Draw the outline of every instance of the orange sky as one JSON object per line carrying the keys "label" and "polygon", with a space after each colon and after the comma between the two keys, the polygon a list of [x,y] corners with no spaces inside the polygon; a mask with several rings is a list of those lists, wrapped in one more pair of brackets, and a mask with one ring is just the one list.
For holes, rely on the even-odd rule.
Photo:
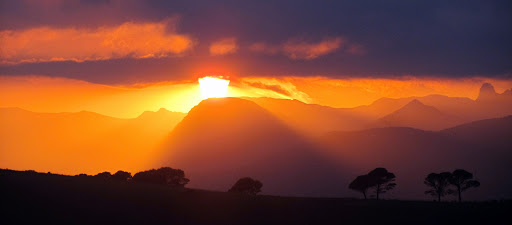
{"label": "orange sky", "polygon": [[[112,86],[89,83],[84,81],[62,78],[53,78],[41,76],[0,76],[0,107],[18,107],[37,112],[74,112],[84,110],[121,118],[133,118],[148,110],[153,111],[163,108],[173,111],[186,112],[201,101],[201,94],[197,80],[177,82],[142,84],[127,86]],[[421,96],[433,94],[468,97],[473,99],[477,97],[479,88],[483,82],[491,82],[495,87],[497,92],[501,92],[512,87],[512,81],[475,78],[461,80],[441,79],[423,79],[415,78],[398,80],[384,79],[353,79],[345,80],[320,77],[307,78],[295,77],[286,77],[281,79],[271,78],[246,77],[232,79],[228,91],[228,96],[233,97],[245,96],[254,97],[265,97],[295,99],[308,103],[324,105],[335,107],[352,107],[369,104],[382,97],[398,98],[412,96]]]}

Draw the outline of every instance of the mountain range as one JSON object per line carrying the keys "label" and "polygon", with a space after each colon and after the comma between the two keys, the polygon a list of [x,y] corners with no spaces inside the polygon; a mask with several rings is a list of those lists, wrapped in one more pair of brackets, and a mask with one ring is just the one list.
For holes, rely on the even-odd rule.
{"label": "mountain range", "polygon": [[124,170],[135,172],[160,166],[168,166],[183,169],[191,180],[190,187],[226,191],[239,177],[250,176],[263,181],[265,194],[305,196],[358,196],[346,188],[352,179],[377,167],[385,167],[396,174],[399,188],[386,195],[391,198],[425,198],[423,180],[426,174],[463,168],[473,172],[482,184],[478,191],[468,191],[468,199],[495,199],[512,197],[512,183],[505,178],[512,176],[511,156],[512,142],[512,91],[496,94],[492,85],[484,84],[477,100],[436,95],[395,99],[383,98],[370,105],[353,108],[334,108],[289,100],[265,98],[224,98],[204,100],[186,114],[172,112],[162,109],[157,112],[146,112],[134,119],[120,119],[89,112],[65,113],[35,113],[16,108],[0,108],[0,167],[14,169],[31,169],[69,174]]}
{"label": "mountain range", "polygon": [[139,117],[131,119],[121,119],[84,111],[73,113],[36,113],[17,108],[1,108],[0,113],[0,168],[32,169],[42,171],[58,171],[65,174],[88,173],[97,173],[103,170],[115,170],[119,169],[136,170],[149,167],[147,162],[154,154],[153,150],[164,140],[176,124],[180,122],[186,114],[182,113],[172,112],[162,109],[156,112],[144,112]]}

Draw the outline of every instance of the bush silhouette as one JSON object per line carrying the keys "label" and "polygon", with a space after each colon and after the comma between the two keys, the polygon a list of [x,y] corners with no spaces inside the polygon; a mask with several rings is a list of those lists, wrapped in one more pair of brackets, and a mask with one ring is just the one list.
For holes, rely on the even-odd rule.
{"label": "bush silhouette", "polygon": [[453,193],[453,190],[449,189],[449,185],[450,185],[449,181],[453,175],[449,172],[443,172],[439,174],[437,173],[431,173],[425,178],[424,183],[426,185],[431,188],[429,190],[425,191],[425,194],[429,194],[433,196],[437,196],[439,202],[441,201],[441,197]]}
{"label": "bush silhouette", "polygon": [[457,188],[457,191],[455,192],[458,196],[458,201],[461,202],[461,192],[473,187],[478,187],[480,186],[480,182],[476,180],[472,180],[473,178],[473,174],[465,170],[461,169],[457,169],[450,175],[452,176],[448,179],[449,183]]}
{"label": "bush silhouette", "polygon": [[167,185],[173,187],[184,187],[190,180],[186,178],[183,170],[170,168],[171,167],[163,167],[156,170],[154,169],[146,171],[139,172],[134,175],[132,179],[135,182],[147,183]]}
{"label": "bush silhouette", "polygon": [[367,175],[362,175],[360,176],[359,176],[353,181],[349,184],[349,189],[351,189],[362,193],[365,199],[367,199],[367,195],[366,195],[369,188],[371,188],[372,184],[371,185],[370,177]]}
{"label": "bush silhouette", "polygon": [[132,178],[132,177],[131,173],[119,170],[120,171],[117,171],[114,175],[113,174],[111,178],[114,180],[121,181],[127,181]]}
{"label": "bush silhouette", "polygon": [[261,191],[262,186],[263,186],[261,182],[248,177],[244,177],[244,178],[239,179],[228,192],[244,193],[248,194],[255,195]]}

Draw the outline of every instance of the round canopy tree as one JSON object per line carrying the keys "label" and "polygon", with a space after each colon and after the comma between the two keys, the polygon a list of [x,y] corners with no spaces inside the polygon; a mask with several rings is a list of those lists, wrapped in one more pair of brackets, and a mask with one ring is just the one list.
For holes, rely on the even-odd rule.
{"label": "round canopy tree", "polygon": [[456,169],[452,174],[452,175],[449,180],[449,183],[453,185],[457,188],[458,200],[460,203],[461,201],[461,192],[473,187],[478,187],[480,186],[480,182],[476,180],[473,180],[473,174],[469,172],[462,169]]}
{"label": "round canopy tree", "polygon": [[383,168],[377,168],[368,173],[368,174],[371,185],[375,187],[375,191],[377,200],[379,199],[379,195],[385,193],[390,190],[394,188],[396,185],[395,181],[395,177],[394,173],[388,172],[387,169]]}
{"label": "round canopy tree", "polygon": [[440,173],[431,173],[425,178],[424,183],[426,185],[430,188],[429,190],[425,191],[425,194],[429,194],[433,196],[437,196],[438,198],[438,202],[442,201],[441,200],[441,197],[453,193],[453,190],[449,189],[449,184],[450,186],[449,179],[451,178],[452,174],[449,172],[444,172]]}
{"label": "round canopy tree", "polygon": [[360,192],[362,193],[365,199],[367,199],[367,192],[372,186],[370,179],[371,178],[367,175],[362,175],[360,176],[359,176],[349,184],[349,189]]}

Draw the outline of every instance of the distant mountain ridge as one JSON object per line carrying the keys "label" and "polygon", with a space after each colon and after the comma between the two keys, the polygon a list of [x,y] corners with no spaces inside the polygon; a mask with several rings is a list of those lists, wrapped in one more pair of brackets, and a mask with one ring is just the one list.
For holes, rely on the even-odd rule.
{"label": "distant mountain ridge", "polygon": [[96,173],[112,168],[119,169],[140,169],[149,167],[149,159],[160,142],[186,114],[173,112],[162,109],[157,112],[144,112],[139,117],[130,119],[123,119],[106,116],[96,113],[85,111],[69,113],[37,113],[17,108],[0,108],[0,167],[24,170],[31,169],[59,171],[62,173],[71,174],[83,172]]}
{"label": "distant mountain ridge", "polygon": [[[377,100],[370,105],[360,106],[352,108],[335,108],[312,104],[307,104],[296,100],[292,100],[265,98],[244,98],[255,102],[275,115],[290,126],[306,134],[314,136],[320,135],[326,132],[339,130],[348,131],[365,129],[373,127],[400,126],[431,130],[439,130],[460,124],[478,120],[507,116],[512,114],[512,89],[508,90],[501,94],[496,94],[491,84],[483,84],[481,90],[481,96],[489,96],[484,98],[486,100],[473,100],[469,98],[461,97],[451,97],[440,95],[429,95],[421,97],[410,97],[394,99],[390,98],[382,98]],[[438,116],[432,116],[428,123],[419,119],[409,120],[403,118],[398,121],[391,122],[386,120],[397,116],[396,112],[414,100],[417,100],[426,106],[433,107],[438,110]],[[413,113],[404,118],[414,118]],[[425,110],[417,110],[420,111],[429,111],[424,107]]]}
{"label": "distant mountain ridge", "polygon": [[432,106],[428,106],[422,103],[418,100],[414,99],[403,107],[392,113],[388,115],[377,120],[375,124],[376,127],[410,127],[425,130],[439,130],[461,124],[463,120],[455,116],[449,115],[440,111],[436,108]]}

